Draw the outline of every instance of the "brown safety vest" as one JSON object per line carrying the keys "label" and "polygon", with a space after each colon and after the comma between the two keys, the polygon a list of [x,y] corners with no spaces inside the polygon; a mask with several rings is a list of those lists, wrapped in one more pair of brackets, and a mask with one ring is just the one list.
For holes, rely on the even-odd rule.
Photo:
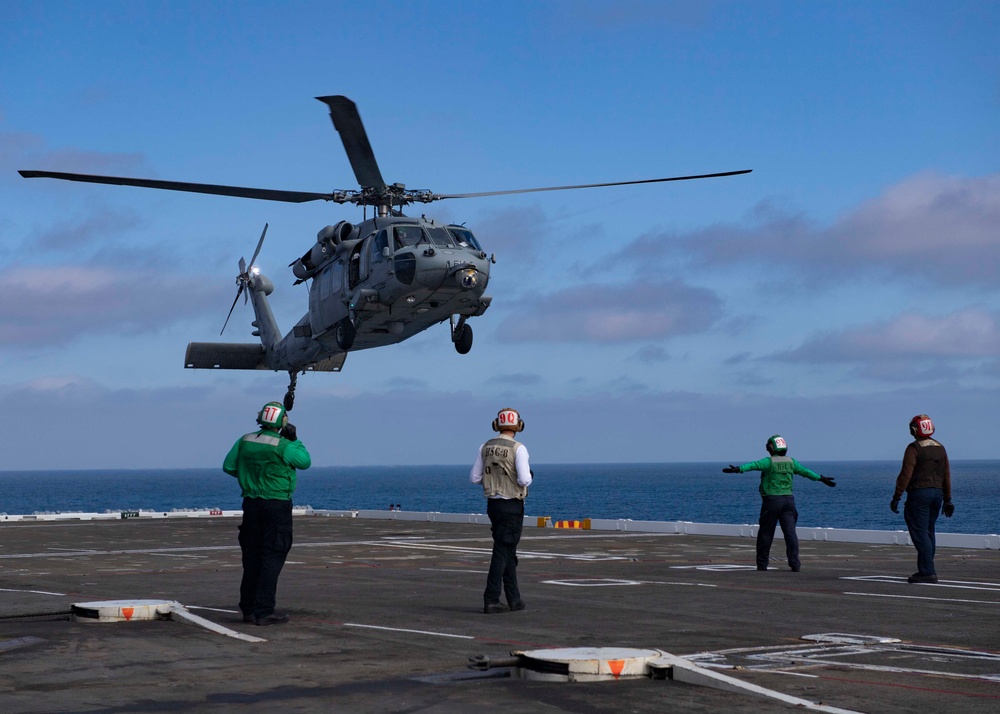
{"label": "brown safety vest", "polygon": [[527,492],[527,487],[518,484],[518,480],[515,457],[517,448],[521,444],[512,438],[500,436],[492,439],[485,443],[481,450],[483,465],[483,475],[482,482],[484,493],[487,498],[495,496],[511,499],[525,500]]}

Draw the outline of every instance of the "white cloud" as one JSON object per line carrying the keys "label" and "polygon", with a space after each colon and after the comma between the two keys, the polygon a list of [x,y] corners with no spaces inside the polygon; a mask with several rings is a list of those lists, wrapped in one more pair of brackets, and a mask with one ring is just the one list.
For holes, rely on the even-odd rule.
{"label": "white cloud", "polygon": [[682,235],[644,234],[617,255],[619,260],[630,261],[648,271],[677,259],[678,244],[687,255],[701,265],[745,264],[750,260],[772,266],[793,265],[810,279],[824,281],[867,274],[933,285],[959,286],[972,285],[993,290],[1000,267],[1000,173],[979,177],[946,176],[929,172],[918,174],[886,189],[882,194],[843,214],[828,227],[767,201],[760,203],[744,225],[718,224]]}
{"label": "white cloud", "polygon": [[224,292],[221,287],[208,287],[204,280],[177,277],[166,273],[144,270],[120,271],[98,266],[51,266],[47,267],[12,267],[0,270],[0,283],[5,286],[6,297],[0,304],[0,347],[59,346],[85,334],[138,333],[156,331],[181,319],[213,310],[221,311],[225,303]]}
{"label": "white cloud", "polygon": [[505,319],[498,327],[498,336],[509,341],[611,343],[655,340],[705,331],[718,320],[722,312],[722,301],[711,291],[674,280],[660,283],[635,283],[622,286],[593,284],[524,299],[512,307],[513,315]]}
{"label": "white cloud", "polygon": [[[74,148],[49,148],[41,137],[31,133],[6,131],[0,133],[0,177],[7,182],[23,182],[27,180],[17,174],[16,170],[45,170],[75,173],[85,173],[111,175],[128,175],[138,172],[150,176],[150,170],[143,154],[86,151]],[[48,181],[55,188],[59,182]],[[33,181],[42,181],[37,179],[29,179]]]}
{"label": "white cloud", "polygon": [[906,312],[892,319],[821,335],[810,340],[786,355],[788,359],[816,362],[864,362],[890,359],[909,359],[930,358],[934,359],[1000,357],[1000,312],[976,308],[968,308],[937,316],[916,312]]}

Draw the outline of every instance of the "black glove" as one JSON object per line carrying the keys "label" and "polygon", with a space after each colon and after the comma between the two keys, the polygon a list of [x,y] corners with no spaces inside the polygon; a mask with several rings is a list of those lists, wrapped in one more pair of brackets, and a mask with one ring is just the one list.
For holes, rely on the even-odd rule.
{"label": "black glove", "polygon": [[729,465],[731,466],[721,469],[725,473],[740,473],[739,467],[733,465]]}
{"label": "black glove", "polygon": [[898,505],[900,500],[897,498],[893,498],[890,503],[890,509],[895,513],[899,513]]}
{"label": "black glove", "polygon": [[835,479],[831,477],[821,476],[820,477],[819,481],[825,485],[831,487],[836,487]]}
{"label": "black glove", "polygon": [[293,424],[289,423],[282,428],[280,432],[280,436],[290,441],[297,441],[297,433],[296,428]]}
{"label": "black glove", "polygon": [[946,517],[951,518],[954,512],[954,504],[950,501],[946,501],[942,507],[942,511]]}

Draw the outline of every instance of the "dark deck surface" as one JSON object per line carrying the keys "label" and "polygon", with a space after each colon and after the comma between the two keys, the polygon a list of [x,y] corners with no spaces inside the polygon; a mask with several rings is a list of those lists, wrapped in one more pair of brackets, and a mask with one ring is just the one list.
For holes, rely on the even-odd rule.
{"label": "dark deck surface", "polygon": [[[583,683],[528,681],[510,676],[510,668],[477,673],[467,668],[469,657],[505,658],[511,651],[557,647],[621,647],[658,649],[705,663],[738,665],[722,672],[751,683],[827,705],[866,712],[996,712],[1000,707],[1000,559],[996,551],[941,548],[938,553],[939,585],[910,585],[904,578],[915,570],[915,550],[907,546],[802,542],[802,572],[792,574],[780,559],[765,573],[753,569],[753,539],[525,528],[518,572],[527,610],[484,616],[482,595],[491,544],[488,526],[310,516],[295,520],[295,543],[279,584],[278,607],[291,613],[291,623],[269,628],[243,624],[236,606],[241,569],[235,517],[5,524],[0,527],[0,712],[317,711],[401,712],[719,712],[794,711],[795,706],[762,697],[649,678]],[[179,601],[193,613],[240,632],[267,638],[261,643],[247,642],[185,623],[170,621],[91,623],[71,621],[65,614],[75,603],[135,599]],[[899,645],[822,647],[800,638],[827,632],[900,639]],[[783,555],[779,539],[771,557]]]}

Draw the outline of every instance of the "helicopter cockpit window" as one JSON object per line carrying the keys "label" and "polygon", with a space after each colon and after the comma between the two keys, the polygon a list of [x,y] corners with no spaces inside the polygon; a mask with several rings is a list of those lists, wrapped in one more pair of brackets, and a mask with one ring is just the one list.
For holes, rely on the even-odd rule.
{"label": "helicopter cockpit window", "polygon": [[463,247],[470,247],[480,252],[482,249],[478,241],[470,230],[459,226],[449,226],[448,229],[455,238],[457,243]]}
{"label": "helicopter cockpit window", "polygon": [[451,234],[443,227],[435,226],[427,229],[433,244],[437,246],[448,247],[454,247],[455,243],[452,238]]}
{"label": "helicopter cockpit window", "polygon": [[382,229],[371,243],[370,254],[370,260],[373,262],[381,262],[384,258],[383,253],[383,249],[388,247],[388,233],[386,229]]}
{"label": "helicopter cockpit window", "polygon": [[425,237],[420,226],[416,225],[397,225],[393,227],[394,237],[394,247],[396,251],[401,248],[414,246],[421,242]]}

